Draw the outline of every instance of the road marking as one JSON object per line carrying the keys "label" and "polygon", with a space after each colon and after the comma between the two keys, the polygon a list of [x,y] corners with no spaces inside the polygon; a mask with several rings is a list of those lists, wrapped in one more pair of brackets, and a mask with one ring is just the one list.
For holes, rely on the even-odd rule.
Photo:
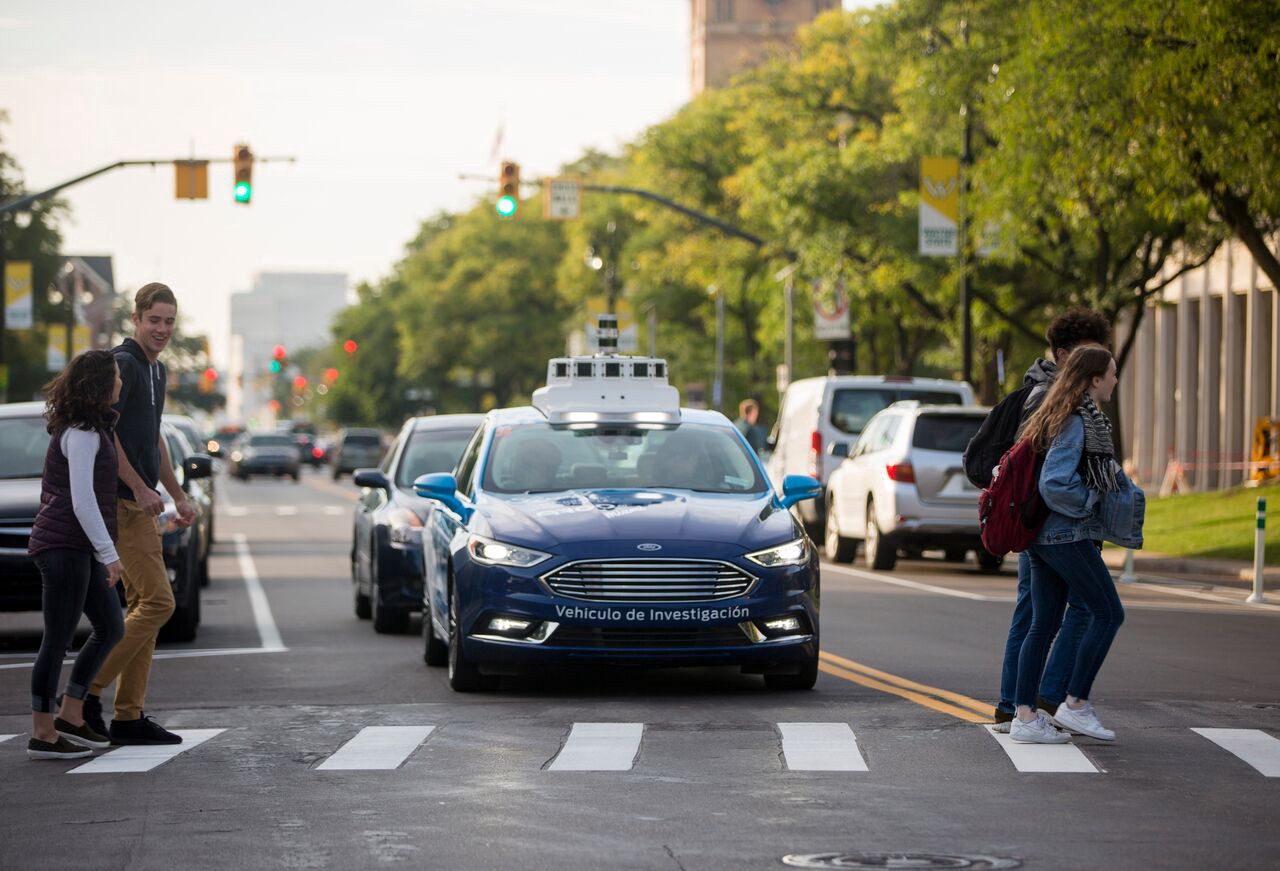
{"label": "road marking", "polygon": [[230,506],[225,509],[228,516],[239,517],[247,516],[250,512],[248,507],[232,507]]}
{"label": "road marking", "polygon": [[1192,728],[1192,730],[1234,755],[1267,777],[1280,777],[1280,741],[1260,730],[1248,729]]}
{"label": "road marking", "polygon": [[994,732],[991,724],[983,727],[1002,747],[1019,772],[1030,773],[1100,773],[1098,769],[1079,748],[1070,743],[1053,745],[1043,744],[1024,744],[1016,742],[1007,734]]}
{"label": "road marking", "polygon": [[339,516],[344,515],[347,513],[345,508],[341,506],[335,506],[329,505],[323,507],[324,514],[332,516]]}
{"label": "road marking", "polygon": [[14,734],[4,734],[0,736],[0,743],[2,743],[18,736]]}
{"label": "road marking", "polygon": [[558,771],[626,771],[631,769],[637,756],[643,732],[643,723],[574,723],[568,738],[548,769]]}
{"label": "road marking", "polygon": [[1208,602],[1221,603],[1232,605],[1248,609],[1248,613],[1267,612],[1280,612],[1280,605],[1270,604],[1260,604],[1252,605],[1246,604],[1242,590],[1240,596],[1234,597],[1209,593],[1142,581],[1141,588]]}
{"label": "road marking", "polygon": [[404,763],[426,739],[434,729],[434,725],[411,726],[365,727],[319,766],[315,770],[394,770]]}
{"label": "road marking", "polygon": [[861,579],[941,595],[975,601],[992,602],[1014,602],[1016,598],[1005,596],[991,596],[922,583],[890,575],[867,572],[847,566],[823,563],[824,570],[840,572]]}
{"label": "road marking", "polygon": [[291,516],[299,514],[297,506],[279,505],[275,509],[275,513],[280,516]]}
{"label": "road marking", "polygon": [[[995,712],[992,706],[969,697],[925,685],[865,666],[824,651],[820,653],[819,669],[823,672],[869,688],[896,695],[935,711],[953,716],[966,722],[978,724],[991,722]],[[957,701],[968,707],[961,707],[943,699]]]}
{"label": "road marking", "polygon": [[868,771],[867,765],[859,750],[853,731],[846,723],[777,723],[782,739],[782,749],[787,769],[794,771]]}
{"label": "road marking", "polygon": [[180,754],[191,750],[226,730],[222,729],[196,729],[192,730],[174,730],[183,740],[182,744],[127,746],[119,747],[67,772],[73,774],[130,773],[150,771]]}
{"label": "road marking", "polygon": [[874,678],[905,688],[920,691],[958,704],[971,709],[985,718],[982,722],[990,720],[994,715],[994,707],[989,703],[955,692],[927,685],[862,664],[826,651],[820,651],[820,657],[837,666],[849,669]]}
{"label": "road marking", "polygon": [[272,615],[271,609],[249,551],[246,534],[236,532],[234,539],[240,570],[248,591],[251,606],[263,649],[271,651],[277,651],[286,649]]}

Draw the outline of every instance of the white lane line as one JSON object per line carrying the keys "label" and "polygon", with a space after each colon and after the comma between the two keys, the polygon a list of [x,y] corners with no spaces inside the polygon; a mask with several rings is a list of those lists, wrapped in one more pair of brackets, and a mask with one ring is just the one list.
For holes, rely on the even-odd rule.
{"label": "white lane line", "polygon": [[860,579],[942,595],[976,601],[993,602],[1014,602],[1016,598],[1005,596],[989,596],[922,583],[890,575],[867,572],[846,566],[823,563],[823,570],[840,572]]}
{"label": "white lane line", "polygon": [[1267,777],[1280,777],[1280,741],[1260,730],[1245,729],[1194,728],[1192,730],[1234,755]]}
{"label": "white lane line", "polygon": [[1251,612],[1256,613],[1262,611],[1280,612],[1280,605],[1263,603],[1254,605],[1250,605],[1245,602],[1245,591],[1242,590],[1238,596],[1234,597],[1213,594],[1143,581],[1141,588],[1208,602],[1221,603],[1246,608]]}
{"label": "white lane line", "polygon": [[868,771],[867,765],[859,750],[853,731],[846,723],[799,723],[777,723],[782,737],[782,747],[787,769],[794,771]]}
{"label": "white lane line", "polygon": [[182,753],[189,751],[226,730],[222,729],[196,729],[192,730],[173,730],[184,739],[182,744],[129,746],[119,747],[67,772],[73,774],[131,773],[150,771]]}
{"label": "white lane line", "polygon": [[315,770],[392,770],[398,768],[426,739],[434,729],[434,725],[411,726],[366,727],[321,764]]}
{"label": "white lane line", "polygon": [[340,516],[346,514],[346,509],[341,506],[336,506],[329,505],[324,506],[323,513],[332,516]]}
{"label": "white lane line", "polygon": [[280,516],[292,516],[298,514],[298,508],[295,506],[279,505],[276,506],[275,513]]}
{"label": "white lane line", "polygon": [[631,769],[637,755],[643,733],[643,723],[574,723],[567,741],[548,768],[555,771],[626,771]]}
{"label": "white lane line", "polygon": [[981,727],[994,737],[1009,757],[1018,771],[1026,773],[1099,773],[1099,769],[1087,758],[1079,748],[1070,743],[1054,745],[1036,744],[1023,744],[1013,741],[1009,735],[995,732],[990,724]]}
{"label": "white lane line", "polygon": [[234,507],[228,506],[225,510],[228,516],[239,517],[247,516],[250,512],[248,507]]}
{"label": "white lane line", "polygon": [[263,648],[272,651],[285,649],[279,632],[272,615],[271,609],[250,554],[246,536],[242,533],[237,533],[234,539],[240,570],[248,591],[251,606]]}

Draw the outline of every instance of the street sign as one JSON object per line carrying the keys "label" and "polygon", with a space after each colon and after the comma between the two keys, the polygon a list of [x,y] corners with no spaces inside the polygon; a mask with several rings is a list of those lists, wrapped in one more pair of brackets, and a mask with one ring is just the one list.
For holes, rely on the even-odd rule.
{"label": "street sign", "polygon": [[959,178],[959,161],[954,158],[924,157],[921,161],[921,177],[919,215],[919,254],[926,256],[955,256],[958,252]]}
{"label": "street sign", "polygon": [[190,160],[174,161],[175,175],[175,198],[182,199],[208,199],[208,161]]}
{"label": "street sign", "polygon": [[4,281],[5,329],[26,330],[33,328],[32,264],[28,261],[9,261],[5,267]]}
{"label": "street sign", "polygon": [[850,338],[850,309],[844,280],[835,281],[829,290],[824,289],[821,282],[814,280],[812,287],[812,293],[814,313],[814,338],[821,340],[843,340]]}
{"label": "street sign", "polygon": [[580,217],[581,207],[581,183],[577,179],[561,177],[548,179],[545,183],[544,210],[544,218],[552,220],[573,220]]}

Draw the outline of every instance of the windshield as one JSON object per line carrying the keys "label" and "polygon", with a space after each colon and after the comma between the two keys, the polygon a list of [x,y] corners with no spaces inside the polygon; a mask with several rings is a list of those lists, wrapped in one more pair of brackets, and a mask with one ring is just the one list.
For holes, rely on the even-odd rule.
{"label": "windshield", "polygon": [[903,400],[918,400],[921,404],[944,405],[962,405],[962,397],[958,392],[915,390],[890,386],[886,387],[851,388],[836,390],[833,396],[831,410],[831,423],[843,432],[856,435],[861,433],[870,419],[893,403]]}
{"label": "windshield", "polygon": [[920,416],[916,421],[912,443],[913,447],[929,450],[963,453],[968,444],[982,424],[985,418],[978,416],[946,415],[925,415]]}
{"label": "windshield", "polygon": [[50,437],[45,428],[47,422],[41,417],[0,419],[0,478],[37,478],[42,476],[44,462]]}
{"label": "windshield", "polygon": [[416,478],[425,474],[453,472],[462,453],[475,430],[436,430],[414,433],[403,452],[395,476],[397,486],[410,487]]}
{"label": "windshield", "polygon": [[727,428],[688,423],[658,428],[641,428],[630,425],[600,425],[579,429],[541,423],[496,429],[486,465],[482,488],[495,493],[551,492],[570,489],[655,488],[689,489],[701,492],[730,493],[756,493],[765,490],[764,480],[735,431]]}
{"label": "windshield", "polygon": [[291,447],[295,444],[292,436],[280,435],[255,435],[250,437],[249,441],[249,445],[253,447]]}
{"label": "windshield", "polygon": [[379,436],[372,434],[356,434],[346,436],[343,441],[343,447],[380,447],[381,442]]}

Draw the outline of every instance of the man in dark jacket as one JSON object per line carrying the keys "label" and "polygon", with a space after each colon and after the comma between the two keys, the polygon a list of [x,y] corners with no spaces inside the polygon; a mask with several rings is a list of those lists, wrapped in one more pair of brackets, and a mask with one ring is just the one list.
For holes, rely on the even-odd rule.
{"label": "man in dark jacket", "polygon": [[[190,526],[196,514],[175,476],[160,428],[167,380],[166,368],[157,359],[173,335],[177,311],[175,295],[164,284],[152,283],[141,288],[135,296],[134,335],[112,350],[121,373],[122,387],[115,409],[120,415],[115,432],[119,480],[117,496],[118,550],[123,566],[123,583],[127,600],[124,637],[112,651],[87,695],[84,710],[86,722],[101,734],[108,734],[114,744],[174,744],[183,740],[144,714],[143,708],[157,635],[174,611],[175,602],[164,563],[160,534],[156,519],[163,511],[163,499],[155,488],[162,483],[175,502],[178,526]],[[109,731],[103,722],[100,694],[118,678],[113,719]]]}
{"label": "man in dark jacket", "polygon": [[[1090,344],[1107,345],[1111,337],[1111,326],[1101,315],[1086,309],[1073,309],[1054,319],[1046,333],[1051,359],[1038,358],[1024,374],[1024,385],[1034,385],[1023,406],[1021,417],[1024,424],[1041,405],[1061,366],[1077,346]],[[1088,625],[1089,613],[1074,593],[1068,593],[1068,606],[1040,683],[1039,708],[1051,717],[1066,696],[1066,686],[1074,666],[1080,639]],[[1001,678],[1000,699],[995,711],[996,731],[1007,732],[1015,713],[1013,698],[1018,676],[1018,662],[1022,644],[1030,628],[1032,617],[1030,593],[1030,563],[1028,555],[1024,552],[1019,554],[1017,591],[1014,611],[1005,647]]]}

